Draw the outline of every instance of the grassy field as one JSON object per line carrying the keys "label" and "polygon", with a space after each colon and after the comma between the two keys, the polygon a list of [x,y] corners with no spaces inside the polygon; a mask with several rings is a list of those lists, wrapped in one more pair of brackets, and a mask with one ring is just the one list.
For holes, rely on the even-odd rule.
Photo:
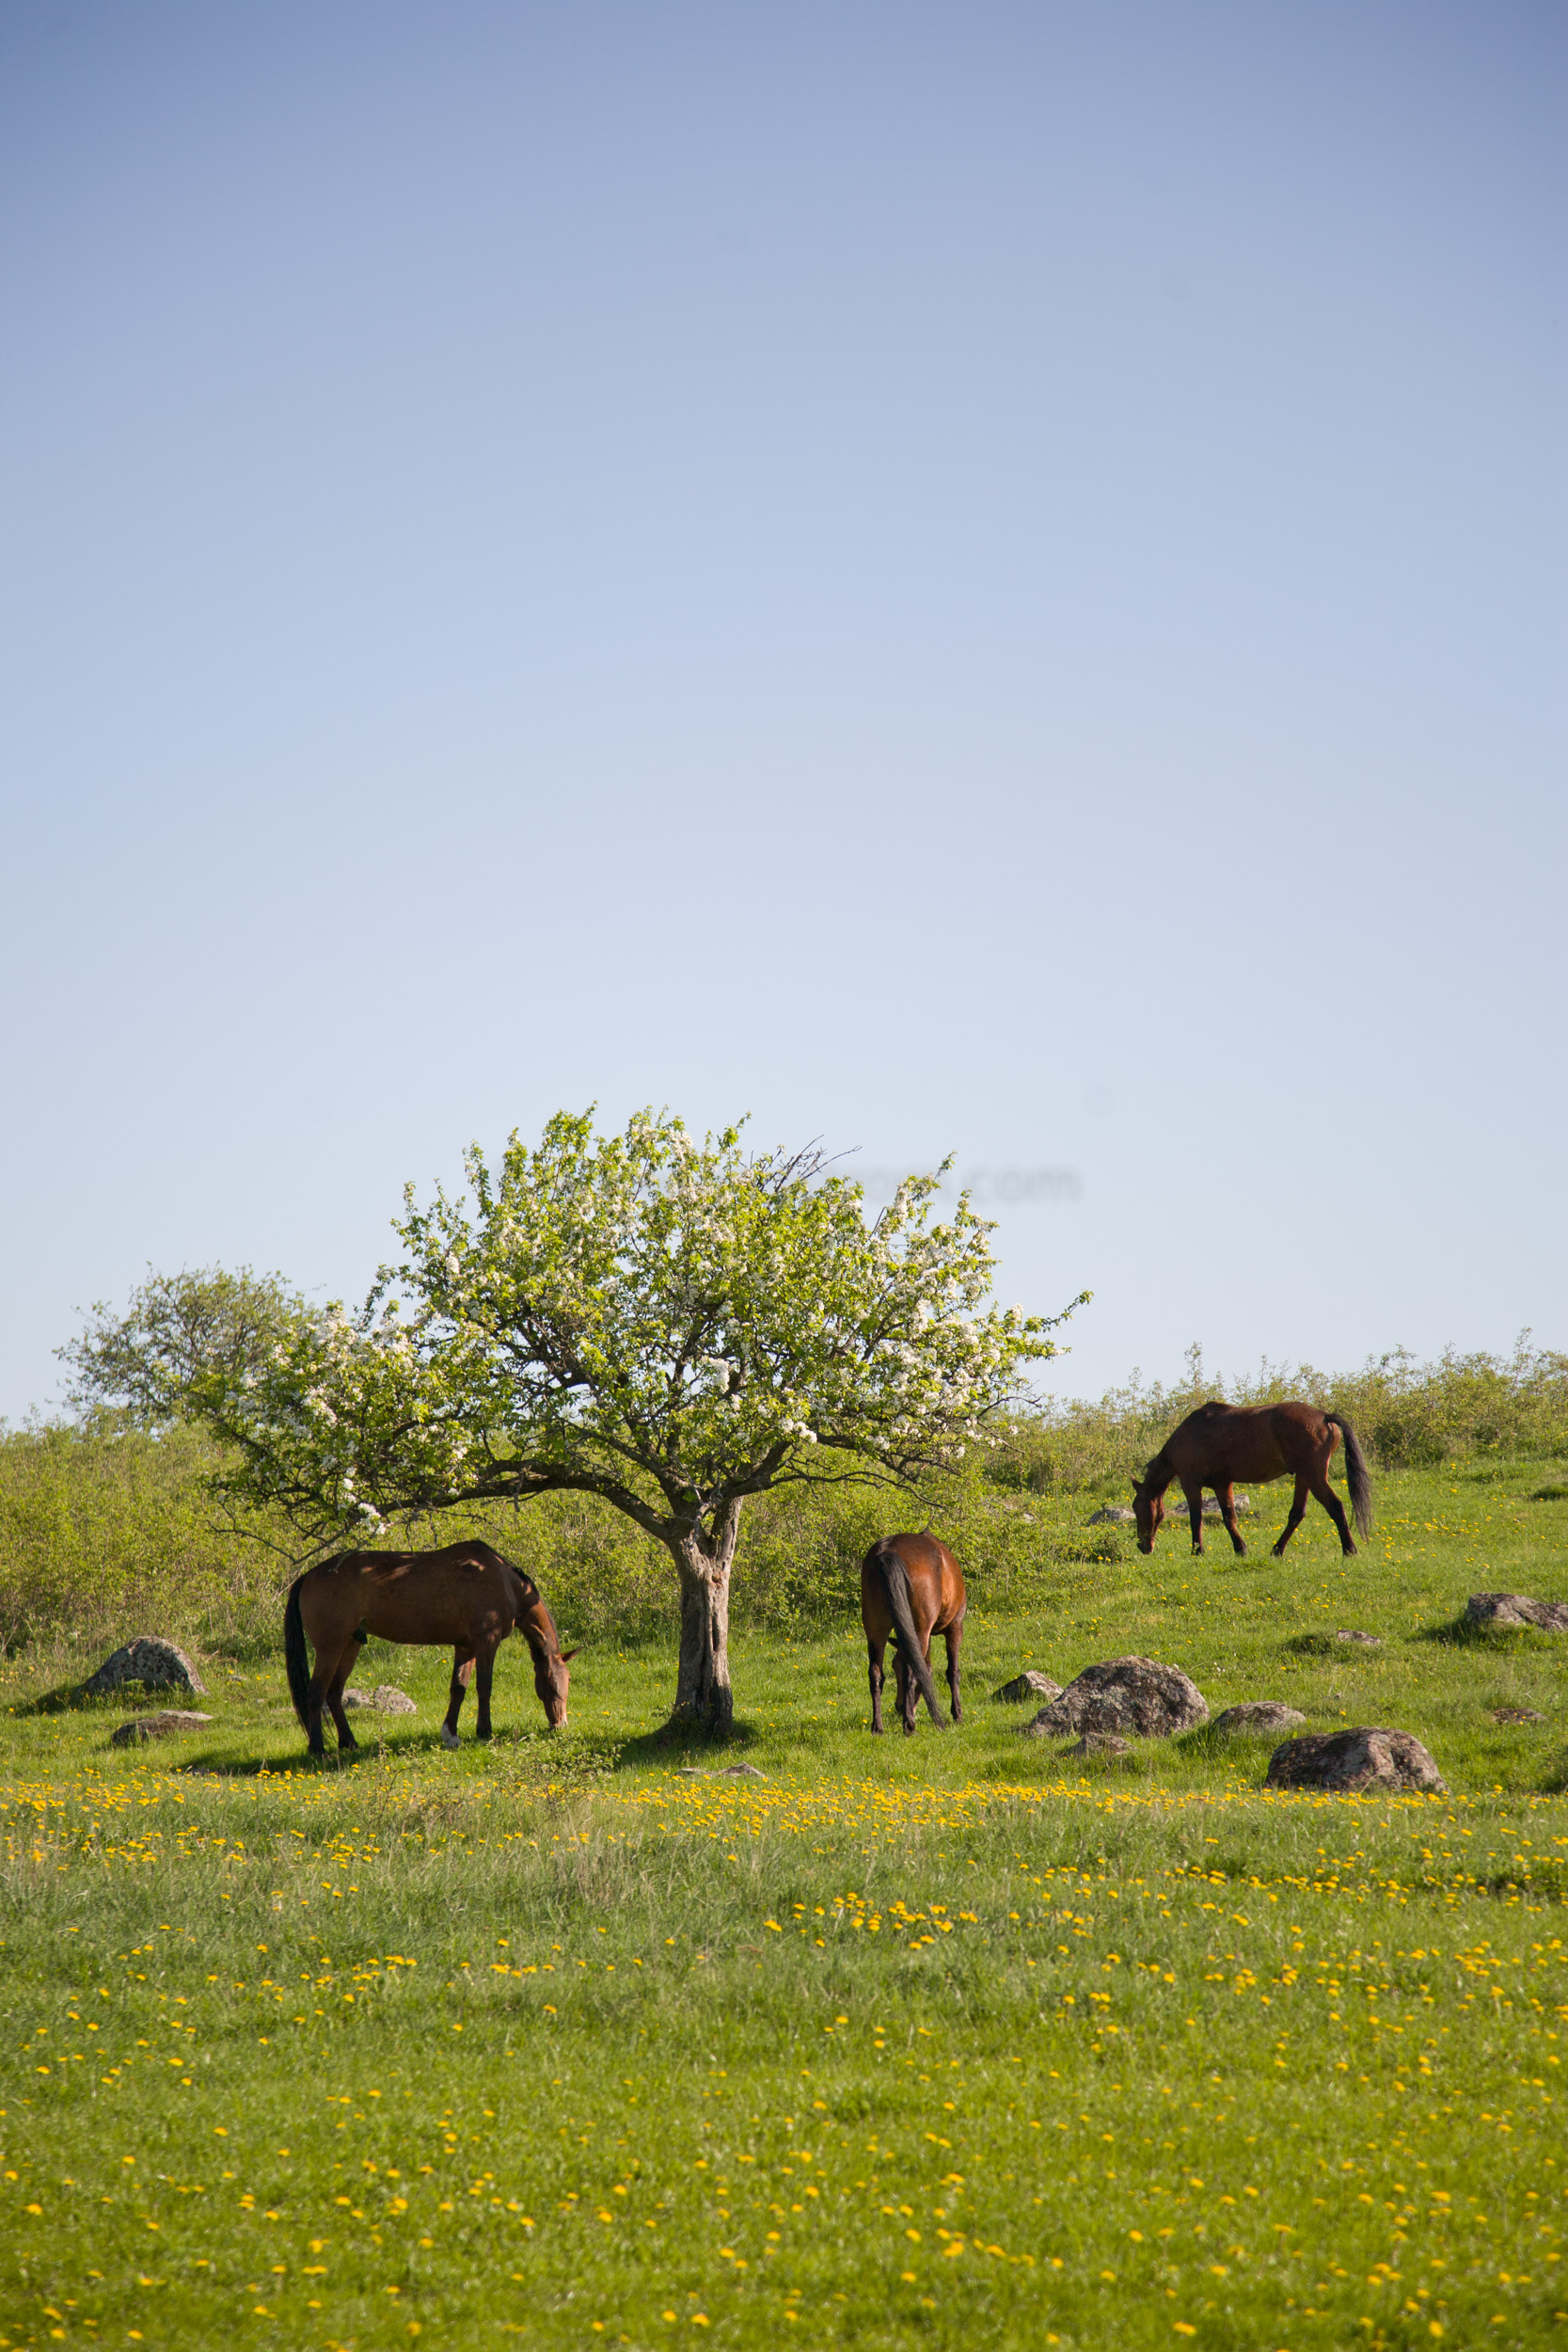
{"label": "grassy field", "polygon": [[[124,1707],[35,1710],[49,1666],[12,1661],[5,1694],[3,2207],[11,2259],[0,2288],[0,2343],[364,2347],[523,2338],[540,2344],[997,2344],[1342,2352],[1346,2346],[1537,2345],[1567,2325],[1562,2053],[1568,2035],[1568,1757],[1562,1636],[1454,1637],[1466,1593],[1491,1587],[1568,1597],[1568,1500],[1532,1501],[1553,1466],[1499,1462],[1383,1477],[1373,1542],[1345,1564],[1316,1505],[1284,1565],[1164,1534],[1154,1558],[1068,1559],[1089,1505],[1026,1494],[996,1501],[1040,1556],[1027,1613],[992,1611],[977,1579],[962,1727],[871,1740],[858,1628],[799,1642],[742,1631],[734,1657],[745,1778],[653,1744],[674,1682],[670,1653],[600,1639],[575,1666],[570,1731],[547,1738],[520,1656],[502,1653],[495,1744],[440,1752],[441,1660],[370,1646],[358,1682],[396,1679],[420,1702],[416,1717],[358,1717],[370,1743],[349,1763],[307,1770],[277,1661],[212,1661],[209,1733],[142,1752],[107,1746]],[[1087,1772],[989,1693],[1025,1662],[1056,1675],[1128,1650],[1184,1665],[1211,1703],[1279,1696],[1321,1726],[1392,1724],[1433,1749],[1451,1795],[1393,1802],[1263,1793],[1266,1749],[1188,1738]],[[1252,1525],[1272,1534],[1285,1503],[1274,1488]],[[1378,1649],[1324,1641],[1343,1627],[1379,1634]],[[1497,1725],[1493,1708],[1535,1708],[1540,1724]]]}

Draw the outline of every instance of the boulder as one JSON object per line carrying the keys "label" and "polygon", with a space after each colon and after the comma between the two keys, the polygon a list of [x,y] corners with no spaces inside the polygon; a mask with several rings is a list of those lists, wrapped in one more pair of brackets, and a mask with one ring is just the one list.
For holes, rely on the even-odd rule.
{"label": "boulder", "polygon": [[417,1711],[416,1703],[404,1692],[394,1685],[379,1685],[370,1693],[346,1687],[342,1693],[342,1703],[345,1708],[359,1708],[392,1713],[411,1713]]}
{"label": "boulder", "polygon": [[1060,1737],[1095,1731],[1165,1738],[1208,1722],[1209,1709],[1200,1691],[1180,1669],[1138,1656],[1129,1656],[1089,1665],[1024,1728],[1033,1736]]}
{"label": "boulder", "polygon": [[1273,1752],[1266,1775],[1267,1786],[1314,1788],[1351,1792],[1368,1790],[1413,1790],[1448,1793],[1434,1760],[1423,1744],[1407,1732],[1379,1727],[1357,1727],[1336,1733],[1308,1734],[1285,1742]]}
{"label": "boulder", "polygon": [[[1221,1515],[1218,1500],[1212,1496],[1207,1496],[1203,1499],[1202,1515],[1205,1519],[1220,1520]],[[1169,1517],[1185,1518],[1191,1517],[1185,1500],[1177,1500],[1166,1506]],[[1237,1516],[1251,1514],[1254,1506],[1249,1497],[1244,1494],[1237,1494],[1234,1498],[1234,1505]]]}
{"label": "boulder", "polygon": [[1547,1602],[1514,1594],[1484,1593],[1469,1596],[1465,1615],[1473,1623],[1507,1629],[1533,1628],[1544,1630],[1568,1631],[1568,1602]]}
{"label": "boulder", "polygon": [[1107,1524],[1131,1524],[1135,1522],[1135,1513],[1131,1506],[1112,1505],[1103,1508],[1093,1515],[1085,1523],[1089,1526]]}
{"label": "boulder", "polygon": [[1504,1707],[1490,1710],[1492,1720],[1500,1724],[1520,1724],[1542,1722],[1545,1719],[1540,1711],[1527,1708]]}
{"label": "boulder", "polygon": [[1254,1701],[1239,1703],[1225,1709],[1210,1725],[1212,1732],[1218,1735],[1248,1737],[1262,1737],[1289,1731],[1305,1724],[1307,1718],[1298,1710],[1281,1702]]}
{"label": "boulder", "polygon": [[180,1688],[203,1695],[207,1690],[190,1659],[174,1644],[159,1637],[138,1636],[114,1652],[81,1687],[82,1696],[103,1696],[134,1682],[151,1688]]}
{"label": "boulder", "polygon": [[992,1693],[995,1702],[1022,1703],[1033,1698],[1048,1702],[1061,1695],[1062,1686],[1039,1670],[1025,1669]]}
{"label": "boulder", "polygon": [[204,1728],[213,1719],[210,1714],[198,1712],[169,1709],[134,1718],[119,1725],[112,1735],[110,1744],[119,1747],[138,1745],[151,1739],[174,1736]]}

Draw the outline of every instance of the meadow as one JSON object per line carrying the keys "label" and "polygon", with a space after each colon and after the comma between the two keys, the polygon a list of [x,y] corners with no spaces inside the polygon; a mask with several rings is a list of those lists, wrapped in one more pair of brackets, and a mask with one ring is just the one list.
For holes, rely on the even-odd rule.
{"label": "meadow", "polygon": [[[309,1770],[276,1655],[248,1640],[207,1654],[209,1729],[142,1751],[108,1747],[127,1705],[61,1705],[59,1645],[21,1650],[3,1668],[5,2073],[0,2143],[9,2274],[0,2292],[0,2343],[366,2347],[478,2338],[557,2344],[967,2343],[1341,2352],[1344,2346],[1535,2345],[1567,2323],[1561,2056],[1568,2026],[1568,1833],[1561,1636],[1464,1634],[1458,1615],[1477,1588],[1568,1596],[1560,1462],[1475,1454],[1380,1475],[1373,1541],[1346,1563],[1316,1507],[1283,1564],[1266,1557],[1285,1495],[1263,1490],[1246,1560],[1168,1529],[1148,1561],[1117,1531],[1085,1527],[1094,1497],[1014,1477],[967,1505],[994,1534],[974,1579],[962,1726],[872,1740],[858,1626],[737,1627],[733,1652],[742,1736],[732,1751],[671,1752],[655,1739],[673,1681],[669,1641],[598,1626],[574,1669],[571,1727],[547,1736],[519,1654],[501,1653],[495,1743],[440,1752],[441,1658],[370,1645],[356,1683],[395,1680],[419,1702],[416,1716],[357,1715],[361,1752]],[[1104,1764],[1019,1735],[1027,1713],[989,1694],[1025,1663],[1065,1679],[1093,1659],[1132,1650],[1183,1664],[1211,1703],[1283,1697],[1319,1727],[1370,1722],[1414,1730],[1438,1756],[1450,1794],[1390,1800],[1265,1792],[1266,1745],[1194,1735]],[[1497,1708],[1535,1708],[1540,1724],[1497,1724]]]}

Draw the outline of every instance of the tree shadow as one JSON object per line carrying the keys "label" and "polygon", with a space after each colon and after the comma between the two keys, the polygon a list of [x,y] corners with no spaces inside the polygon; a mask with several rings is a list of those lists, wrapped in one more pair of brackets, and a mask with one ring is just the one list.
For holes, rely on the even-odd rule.
{"label": "tree shadow", "polygon": [[746,1752],[755,1744],[758,1735],[752,1725],[737,1717],[726,1735],[709,1734],[693,1725],[664,1723],[653,1730],[618,1741],[615,1760],[617,1769],[665,1770],[695,1767],[720,1773],[746,1759]]}
{"label": "tree shadow", "polygon": [[1420,1629],[1409,1637],[1412,1641],[1508,1655],[1539,1648],[1544,1654],[1551,1652],[1555,1645],[1560,1647],[1561,1637],[1543,1629],[1528,1625],[1510,1627],[1478,1621],[1462,1613],[1455,1618]]}
{"label": "tree shadow", "polygon": [[239,1755],[211,1750],[183,1759],[170,1769],[196,1776],[240,1780],[285,1773],[350,1772],[367,1762],[377,1762],[384,1754],[410,1755],[437,1748],[439,1736],[433,1732],[392,1740],[358,1741],[352,1749],[341,1750],[329,1743],[323,1754],[315,1756],[302,1745],[282,1756]]}
{"label": "tree shadow", "polygon": [[194,1708],[201,1694],[192,1692],[184,1685],[127,1683],[107,1693],[88,1693],[80,1682],[59,1684],[15,1707],[15,1719],[48,1717],[69,1712],[89,1714],[156,1712],[167,1708]]}

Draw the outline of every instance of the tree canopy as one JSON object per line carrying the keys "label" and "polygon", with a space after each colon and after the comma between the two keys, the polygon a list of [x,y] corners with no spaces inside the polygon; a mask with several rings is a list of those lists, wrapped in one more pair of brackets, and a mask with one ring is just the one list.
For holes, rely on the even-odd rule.
{"label": "tree canopy", "polygon": [[119,1319],[102,1311],[69,1355],[81,1397],[204,1422],[230,1452],[226,1488],[236,1501],[282,1508],[311,1547],[380,1535],[404,1515],[569,1488],[599,1494],[669,1549],[681,1580],[682,1645],[676,1712],[721,1730],[732,1713],[727,1651],[728,1578],[744,1499],[784,1482],[871,1475],[907,1486],[952,1461],[1020,1396],[1022,1366],[1053,1354],[1050,1319],[990,1306],[991,1229],[962,1197],[945,1220],[935,1216],[942,1174],[911,1177],[869,1225],[859,1186],[826,1165],[819,1152],[750,1153],[735,1128],[695,1142],[677,1117],[642,1113],[619,1136],[596,1134],[591,1116],[559,1113],[532,1149],[514,1135],[496,1171],[471,1147],[464,1191],[417,1206],[411,1186],[394,1229],[403,1247],[358,1311],[312,1308],[275,1280],[214,1275],[152,1279]]}

